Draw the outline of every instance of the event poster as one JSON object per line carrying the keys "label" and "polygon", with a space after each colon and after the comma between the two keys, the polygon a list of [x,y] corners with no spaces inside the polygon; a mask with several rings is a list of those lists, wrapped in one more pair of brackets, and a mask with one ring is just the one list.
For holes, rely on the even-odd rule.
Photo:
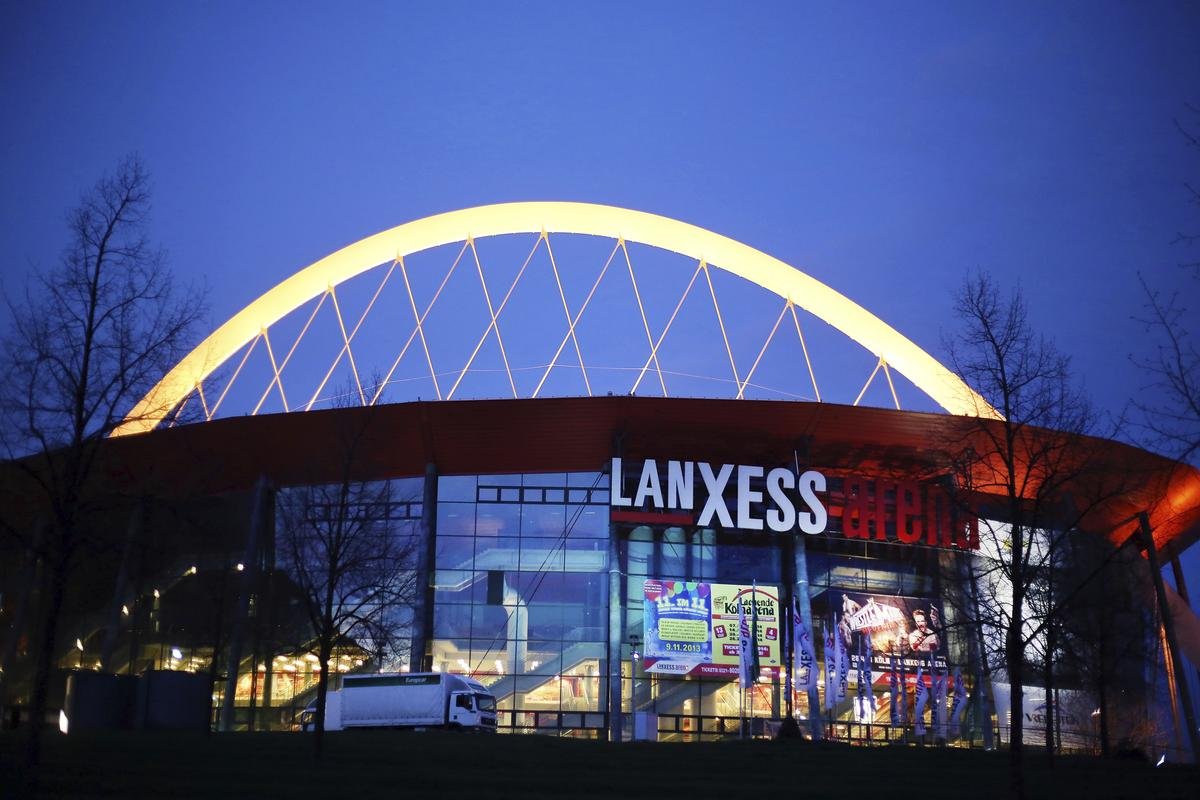
{"label": "event poster", "polygon": [[683,661],[710,662],[712,654],[711,621],[712,612],[710,584],[705,583],[665,580],[647,580],[644,584],[644,656],[648,659],[669,659]]}
{"label": "event poster", "polygon": [[781,623],[778,587],[723,584],[649,579],[644,582],[644,639],[646,643],[643,665],[648,672],[673,674],[736,677],[738,669],[738,605],[744,606],[747,619],[755,619],[760,669],[776,674],[781,663]]}
{"label": "event poster", "polygon": [[[937,669],[947,670],[944,620],[940,601],[930,599],[865,593],[829,591],[827,595],[828,605],[824,613],[826,620],[832,618],[840,628],[850,659],[850,682],[855,684],[858,667],[859,651],[867,649],[861,637],[870,636],[873,678],[876,683],[886,683],[893,655],[897,657],[897,664],[905,671],[908,682],[913,680],[920,665],[928,674],[931,655]],[[814,606],[814,617],[822,613]]]}

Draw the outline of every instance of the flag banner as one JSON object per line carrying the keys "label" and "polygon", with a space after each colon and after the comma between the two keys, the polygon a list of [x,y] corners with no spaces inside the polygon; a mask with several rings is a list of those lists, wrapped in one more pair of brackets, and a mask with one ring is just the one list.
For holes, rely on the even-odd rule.
{"label": "flag banner", "polygon": [[863,636],[862,639],[864,643],[865,651],[865,658],[860,661],[862,677],[859,680],[864,680],[866,684],[870,707],[872,714],[872,722],[874,712],[877,711],[877,704],[873,688],[874,683],[873,668],[873,654],[872,641],[870,636]]}
{"label": "flag banner", "polygon": [[866,699],[866,691],[868,684],[866,677],[863,673],[862,666],[866,660],[861,652],[862,644],[860,640],[860,650],[857,669],[855,700],[855,717],[858,722],[870,722],[871,718]]}
{"label": "flag banner", "polygon": [[946,739],[946,704],[945,695],[947,674],[945,670],[937,669],[933,662],[932,653],[930,659],[933,676],[931,722],[935,739]]}
{"label": "flag banner", "polygon": [[753,671],[754,661],[753,652],[756,646],[753,640],[750,624],[746,617],[744,605],[738,604],[739,656],[739,682],[741,690],[746,690],[752,686],[757,677]]}
{"label": "flag banner", "polygon": [[932,652],[939,668],[946,669],[944,634],[941,630],[942,610],[940,601],[924,598],[894,596],[830,590],[813,599],[814,614],[830,614],[838,625],[850,653],[851,664],[848,671],[853,680],[857,680],[858,640],[864,636],[870,639],[870,670],[865,671],[868,679],[880,681],[882,690],[883,676],[889,673],[891,655],[900,660],[901,673],[910,685],[920,662]]}
{"label": "flag banner", "polygon": [[811,636],[800,615],[797,603],[793,603],[792,614],[793,646],[793,655],[792,674],[794,681],[795,690],[806,692],[816,687],[817,664],[815,652]]}
{"label": "flag banner", "polygon": [[837,677],[835,702],[841,702],[847,697],[848,677],[850,669],[850,659],[846,648],[846,644],[841,635],[841,625],[834,625]]}
{"label": "flag banner", "polygon": [[890,725],[897,726],[901,725],[900,706],[900,677],[898,673],[897,660],[895,655],[890,656],[889,683],[890,707]]}
{"label": "flag banner", "polygon": [[967,704],[966,699],[966,691],[960,668],[956,668],[952,687],[953,695],[949,713],[950,717],[949,721],[951,730],[954,735],[960,735],[961,727],[961,719]]}
{"label": "flag banner", "polygon": [[923,665],[919,664],[916,676],[916,696],[914,706],[914,722],[916,735],[923,736],[926,731],[924,723],[924,714],[925,706],[928,702],[929,690],[923,678]]}
{"label": "flag banner", "polygon": [[741,649],[738,614],[743,605],[747,616],[757,618],[757,627],[751,618],[751,632],[757,635],[757,656],[762,674],[777,675],[781,665],[782,617],[779,606],[779,588],[771,586],[755,586],[649,579],[643,583],[644,670],[651,673],[711,677],[738,678],[740,673]]}
{"label": "flag banner", "polygon": [[[757,587],[756,582],[752,584],[751,597],[751,620],[750,629],[751,635],[750,642],[754,645],[750,648],[751,660],[751,670],[752,680],[756,681],[760,673],[760,655],[758,643],[759,639],[759,618],[757,598]],[[774,638],[778,644],[779,638],[778,627],[775,628]]]}
{"label": "flag banner", "polygon": [[827,711],[834,707],[837,690],[837,649],[834,638],[834,626],[831,625],[827,631],[824,640],[825,682],[825,699],[824,706]]}

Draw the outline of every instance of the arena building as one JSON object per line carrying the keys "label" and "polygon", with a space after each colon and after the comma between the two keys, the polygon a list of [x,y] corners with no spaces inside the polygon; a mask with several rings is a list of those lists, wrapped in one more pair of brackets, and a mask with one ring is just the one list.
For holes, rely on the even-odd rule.
{"label": "arena building", "polygon": [[[1004,587],[987,583],[1006,525],[1003,495],[963,478],[961,453],[983,454],[968,469],[995,472],[987,444],[1006,424],[986,401],[925,352],[851,301],[796,269],[730,239],[662,217],[583,203],[495,205],[419,220],[356,243],[291,276],[215,331],[151,391],[100,449],[91,489],[94,531],[106,545],[72,581],[57,654],[62,670],[129,673],[160,669],[206,674],[213,686],[213,724],[222,728],[291,728],[310,701],[320,668],[304,608],[305,580],[288,545],[298,503],[305,521],[357,514],[409,588],[349,615],[327,669],[341,673],[386,669],[466,672],[488,685],[500,702],[499,730],[618,739],[692,740],[773,732],[791,715],[809,735],[879,741],[924,738],[981,745],[1006,736],[1003,670],[995,658],[996,615],[1003,615]],[[1095,747],[1099,716],[1108,715],[1114,740],[1161,730],[1158,709],[1182,693],[1149,560],[1172,561],[1200,535],[1200,472],[1122,443],[1027,428],[1017,449],[1027,454],[1052,441],[1074,454],[1075,468],[1054,496],[1073,507],[1037,519],[1050,548],[1046,597],[1091,595],[1102,578],[1101,597],[1134,596],[1134,605],[1070,605],[1057,646],[1031,633],[1027,728],[1037,728],[1042,646],[1055,664],[1051,696],[1064,746]],[[690,291],[706,284],[732,375],[725,398],[669,396],[663,343]],[[538,250],[546,254],[562,305],[557,352],[525,383],[500,334],[510,299]],[[460,262],[477,268],[486,308],[481,337],[460,371],[438,372],[431,311]],[[867,353],[869,377],[856,398],[823,399],[797,310],[812,314]],[[783,302],[770,334],[737,365],[711,273],[715,268]],[[682,255],[692,278],[665,326],[651,328],[629,254],[632,243]],[[369,380],[357,335],[392,275],[403,277],[407,341],[389,371]],[[609,389],[585,365],[584,311],[599,316],[600,329],[634,331],[648,355]],[[549,235],[599,237],[613,245],[586,299],[571,310]],[[284,371],[322,308],[335,311],[333,367],[316,369],[310,401],[287,400]],[[811,400],[755,398],[755,375],[783,323],[794,321],[798,347],[785,371],[811,384]],[[522,233],[537,239],[505,294],[489,287],[475,242]],[[30,655],[16,611],[27,559],[4,558],[8,675],[18,674]],[[636,301],[630,327],[587,309],[612,263],[627,266]],[[503,366],[495,399],[455,399],[483,344],[495,341]],[[1062,650],[1115,619],[1124,642],[1100,674]],[[409,274],[418,255],[440,248],[454,256],[449,274],[418,303]],[[393,400],[385,391],[406,353],[427,364],[426,399]],[[338,287],[371,269],[386,274],[356,322],[343,316]],[[265,380],[246,391],[245,416],[218,413],[255,350],[268,356]],[[749,615],[757,642],[757,679],[747,691],[738,684],[738,613]],[[18,477],[4,481],[9,525],[38,525]],[[555,368],[583,378],[579,396],[547,396]],[[940,411],[899,409],[900,375]],[[340,364],[350,400],[319,405]],[[815,639],[810,662],[793,670],[797,629]],[[848,662],[828,684],[825,656],[844,648]],[[290,349],[269,337],[294,317]],[[894,408],[860,405],[873,385]]]}

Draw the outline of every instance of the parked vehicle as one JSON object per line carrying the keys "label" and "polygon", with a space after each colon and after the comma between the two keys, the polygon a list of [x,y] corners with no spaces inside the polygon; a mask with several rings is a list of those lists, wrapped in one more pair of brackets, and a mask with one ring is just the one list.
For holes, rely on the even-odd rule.
{"label": "parked vehicle", "polygon": [[[466,676],[444,673],[379,673],[342,676],[342,689],[326,694],[325,730],[332,731],[355,728],[405,728],[420,729],[436,727],[494,732],[496,728],[496,701],[494,695],[482,684]],[[316,712],[315,702],[302,712],[301,723],[303,730],[311,730]]]}

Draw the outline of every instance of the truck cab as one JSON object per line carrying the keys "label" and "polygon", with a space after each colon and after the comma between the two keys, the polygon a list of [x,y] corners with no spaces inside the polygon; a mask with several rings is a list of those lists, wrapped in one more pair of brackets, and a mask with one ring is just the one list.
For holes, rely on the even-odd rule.
{"label": "truck cab", "polygon": [[455,691],[450,694],[447,718],[447,727],[489,730],[495,731],[496,721],[496,700],[491,694],[469,691]]}

